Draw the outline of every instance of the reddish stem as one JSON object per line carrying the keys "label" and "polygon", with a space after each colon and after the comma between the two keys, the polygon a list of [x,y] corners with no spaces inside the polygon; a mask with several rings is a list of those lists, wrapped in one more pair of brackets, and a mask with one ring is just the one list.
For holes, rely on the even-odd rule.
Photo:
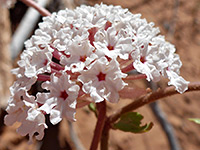
{"label": "reddish stem", "polygon": [[130,75],[123,79],[124,80],[135,80],[142,79],[146,79],[147,76],[144,74],[139,74],[137,75]]}
{"label": "reddish stem", "polygon": [[122,72],[125,73],[126,73],[130,71],[135,69],[132,63],[127,66],[121,69]]}
{"label": "reddish stem", "polygon": [[56,73],[56,76],[60,77],[62,74],[62,73],[55,69],[51,68],[51,74],[54,73]]}
{"label": "reddish stem", "polygon": [[105,124],[103,129],[102,134],[100,145],[100,149],[103,150],[108,150],[108,146],[109,136],[109,131],[111,127],[110,126],[109,122],[107,121],[110,121],[106,118]]}
{"label": "reddish stem", "polygon": [[38,79],[36,80],[41,81],[50,81],[50,76],[49,75],[39,74],[38,77]]}
{"label": "reddish stem", "polygon": [[51,73],[58,73],[59,71],[53,68],[51,68]]}
{"label": "reddish stem", "polygon": [[55,59],[60,60],[60,58],[63,54],[57,50],[54,46],[50,45],[51,48],[54,49],[54,52],[52,53],[54,58],[57,58]]}
{"label": "reddish stem", "polygon": [[[151,92],[134,100],[134,101],[127,105],[123,107],[113,114],[108,118],[110,123],[112,123],[116,121],[121,115],[127,112],[132,111],[145,105],[153,102],[165,97],[174,95],[179,93],[176,91],[174,86],[171,86],[164,89],[158,89],[157,91]],[[200,91],[200,82],[193,82],[188,85],[188,90],[184,92],[186,93],[187,92],[196,91]]]}
{"label": "reddish stem", "polygon": [[81,108],[85,106],[90,104],[92,102],[88,101],[84,101],[84,102],[77,103],[76,108]]}
{"label": "reddish stem", "polygon": [[40,6],[35,2],[32,0],[21,0],[22,2],[26,4],[26,5],[34,8],[43,16],[50,16],[51,14],[49,11],[44,8]]}
{"label": "reddish stem", "polygon": [[84,95],[86,93],[82,91],[84,90],[80,90],[79,93],[78,97],[80,97]]}
{"label": "reddish stem", "polygon": [[57,70],[57,71],[64,70],[64,67],[59,64],[55,63],[56,62],[51,62],[50,64],[51,68]]}
{"label": "reddish stem", "polygon": [[129,59],[127,60],[119,59],[118,61],[121,66],[125,64],[130,61]]}
{"label": "reddish stem", "polygon": [[90,150],[97,150],[99,141],[100,141],[102,134],[103,128],[105,123],[106,117],[106,104],[105,100],[101,102],[96,104],[97,105],[98,115],[97,122],[94,133],[93,139],[91,145]]}
{"label": "reddish stem", "polygon": [[[114,122],[119,119],[121,115],[127,112],[129,112],[141,107],[145,105],[158,100],[165,97],[175,95],[173,94],[178,94],[178,93],[173,86],[169,87],[165,88],[167,89],[158,89],[157,91],[151,92],[136,99],[134,101],[127,105],[119,109],[118,111],[106,118],[105,124],[103,129],[103,133],[101,143],[101,150],[108,150],[109,131],[109,130]],[[188,90],[185,92],[200,91],[200,82],[193,82],[188,85]]]}

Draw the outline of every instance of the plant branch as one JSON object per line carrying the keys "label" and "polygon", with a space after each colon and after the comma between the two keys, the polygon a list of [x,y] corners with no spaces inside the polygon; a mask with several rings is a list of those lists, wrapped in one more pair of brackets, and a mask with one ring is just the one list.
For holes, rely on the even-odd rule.
{"label": "plant branch", "polygon": [[[150,103],[165,97],[174,95],[179,93],[175,90],[175,87],[171,86],[164,89],[158,89],[157,91],[153,92],[151,92],[147,94],[136,99],[136,100],[120,109],[115,113],[111,115],[108,119],[109,119],[109,123],[112,123],[116,121],[121,115],[125,113],[136,109]],[[185,92],[200,91],[200,82],[193,82],[188,85],[188,90]]]}
{"label": "plant branch", "polygon": [[[175,90],[175,87],[171,86],[164,89],[159,89],[153,92],[149,92],[149,93],[136,99],[136,100],[129,104],[123,107],[113,114],[106,119],[103,129],[102,133],[101,146],[101,150],[108,150],[108,149],[109,129],[111,128],[111,124],[118,120],[121,115],[127,112],[129,112],[145,105],[156,101],[160,99],[165,97],[174,95],[179,93]],[[200,91],[200,82],[193,82],[188,85],[188,90],[185,92]]]}
{"label": "plant branch", "polygon": [[42,7],[32,0],[21,0],[22,2],[26,4],[26,5],[34,8],[43,16],[50,16],[51,14],[48,10]]}
{"label": "plant branch", "polygon": [[110,123],[108,121],[110,120],[106,119],[102,133],[101,141],[100,145],[100,149],[103,150],[108,150],[108,146],[109,136]]}
{"label": "plant branch", "polygon": [[106,118],[106,104],[105,100],[101,102],[96,104],[97,105],[98,115],[97,122],[94,133],[93,138],[91,145],[90,150],[96,150],[98,148],[98,144],[101,138],[102,133]]}

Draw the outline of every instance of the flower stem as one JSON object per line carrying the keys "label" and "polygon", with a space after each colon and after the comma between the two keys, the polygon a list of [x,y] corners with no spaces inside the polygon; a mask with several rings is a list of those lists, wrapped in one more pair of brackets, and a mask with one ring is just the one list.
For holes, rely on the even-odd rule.
{"label": "flower stem", "polygon": [[66,69],[65,68],[59,64],[56,63],[52,61],[50,64],[51,68],[57,70],[58,71]]}
{"label": "flower stem", "polygon": [[61,60],[60,59],[62,55],[62,53],[57,50],[53,45],[54,44],[50,44],[50,46],[53,50],[54,48],[54,52],[52,53],[54,58],[56,58],[57,60]]}
{"label": "flower stem", "polygon": [[[120,109],[115,113],[108,117],[109,121],[110,124],[115,122],[121,115],[127,112],[129,112],[141,107],[145,105],[158,100],[165,97],[174,95],[179,93],[175,90],[175,87],[171,86],[164,89],[158,89],[157,91],[153,92],[151,92],[134,100],[133,102],[125,106]],[[196,91],[200,91],[200,82],[193,82],[188,85],[188,90],[186,92]]]}
{"label": "flower stem", "polygon": [[97,105],[98,115],[97,121],[95,129],[94,134],[90,148],[90,150],[97,150],[99,141],[100,141],[102,134],[103,128],[105,123],[106,117],[106,104],[105,100],[101,102],[96,104]]}
{"label": "flower stem", "polygon": [[129,75],[125,78],[122,80],[135,80],[142,79],[146,79],[147,76],[144,74],[139,74],[137,75]]}
{"label": "flower stem", "polygon": [[34,8],[43,16],[50,16],[51,14],[49,11],[44,8],[40,6],[35,2],[32,0],[21,0],[22,2],[26,4],[26,5]]}
{"label": "flower stem", "polygon": [[110,120],[106,119],[104,127],[102,133],[101,141],[100,145],[100,149],[103,150],[108,150],[108,146],[109,136],[110,125],[108,121]]}
{"label": "flower stem", "polygon": [[132,63],[130,64],[120,70],[124,73],[126,73],[130,71],[135,69]]}
{"label": "flower stem", "polygon": [[[106,118],[103,129],[102,133],[101,144],[101,150],[108,150],[109,130],[110,131],[112,123],[113,123],[120,118],[121,115],[127,112],[133,111],[134,110],[145,105],[158,100],[165,97],[174,95],[178,93],[173,86],[169,87],[165,88],[167,89],[158,89],[158,90],[154,92],[150,92],[147,94],[138,98],[131,103],[125,106],[120,109],[115,113]],[[188,90],[185,92],[200,91],[200,82],[193,82],[188,85]]]}
{"label": "flower stem", "polygon": [[50,81],[50,76],[48,75],[43,74],[39,74],[38,77],[37,81],[38,80],[39,81]]}

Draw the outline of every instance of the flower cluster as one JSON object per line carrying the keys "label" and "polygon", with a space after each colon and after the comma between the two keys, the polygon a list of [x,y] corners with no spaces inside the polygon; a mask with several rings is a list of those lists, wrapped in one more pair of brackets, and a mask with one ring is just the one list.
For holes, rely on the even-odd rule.
{"label": "flower cluster", "polygon": [[[125,74],[135,69],[139,73],[143,74],[148,81],[159,81],[162,76],[169,79],[169,85],[174,85],[178,92],[182,93],[187,90],[188,82],[179,76],[179,70],[182,65],[173,45],[165,41],[163,36],[158,35],[160,29],[153,27],[154,23],[147,23],[146,19],[141,19],[141,14],[132,14],[127,9],[123,9],[119,6],[109,6],[102,4],[93,7],[87,6],[78,7],[74,10],[67,9],[43,18],[43,22],[39,24],[39,29],[36,30],[34,35],[24,44],[26,48],[21,55],[21,60],[18,61],[19,68],[13,69],[13,73],[17,76],[17,80],[10,89],[11,95],[7,109],[8,114],[5,118],[5,123],[10,126],[15,122],[21,122],[18,132],[23,135],[29,135],[31,141],[34,134],[37,133],[36,139],[41,139],[44,134],[44,129],[48,127],[45,122],[45,115],[49,115],[52,124],[57,124],[64,118],[75,122],[75,114],[77,106],[79,100],[84,99],[96,103],[106,100],[113,103],[119,102],[119,92],[128,84],[123,81],[129,75]],[[35,94],[31,94],[31,90],[36,83],[40,84],[42,89]]]}

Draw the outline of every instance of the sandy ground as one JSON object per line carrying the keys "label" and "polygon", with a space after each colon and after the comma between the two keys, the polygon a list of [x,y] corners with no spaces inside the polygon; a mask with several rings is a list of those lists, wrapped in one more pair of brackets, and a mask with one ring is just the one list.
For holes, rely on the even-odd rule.
{"label": "sandy ground", "polygon": [[[200,80],[200,0],[189,0],[191,1],[183,0],[138,0],[103,0],[104,3],[116,5],[120,5],[125,8],[127,8],[134,13],[142,13],[142,18],[146,18],[150,22],[155,22],[155,26],[159,27],[161,31],[161,34],[166,36],[166,39],[176,45],[178,55],[179,54],[183,64],[181,71],[181,75],[188,81],[196,81]],[[159,101],[159,104],[165,113],[168,120],[172,124],[182,150],[200,150],[200,126],[192,122],[188,121],[188,118],[196,117],[200,117],[200,92],[194,92],[181,95],[172,96]],[[138,111],[145,116],[144,123],[151,121],[154,123],[154,127],[150,132],[143,134],[138,134],[124,133],[120,131],[111,131],[109,145],[109,150],[169,150],[169,145],[159,123],[153,114],[149,106],[142,107]],[[15,132],[16,126],[10,127],[1,127],[0,138],[0,150],[37,150],[41,143],[32,145],[31,146],[27,145],[27,138],[22,137]],[[95,124],[95,117],[93,113],[89,112],[87,107],[84,108],[77,111],[77,122],[73,125],[84,146],[88,148],[91,141]],[[60,126],[59,130],[59,139],[63,149],[72,149],[70,148],[66,148],[66,140],[69,144],[68,147],[74,147],[70,146],[71,142],[68,132],[68,126],[66,121],[63,121]],[[115,105],[109,105],[108,113],[112,113],[116,109],[130,102],[129,100],[121,100],[119,104]],[[159,85],[164,87],[166,83],[163,82]],[[53,135],[51,139],[57,139]],[[178,7],[175,2],[179,2]],[[49,148],[45,150],[52,150]]]}

